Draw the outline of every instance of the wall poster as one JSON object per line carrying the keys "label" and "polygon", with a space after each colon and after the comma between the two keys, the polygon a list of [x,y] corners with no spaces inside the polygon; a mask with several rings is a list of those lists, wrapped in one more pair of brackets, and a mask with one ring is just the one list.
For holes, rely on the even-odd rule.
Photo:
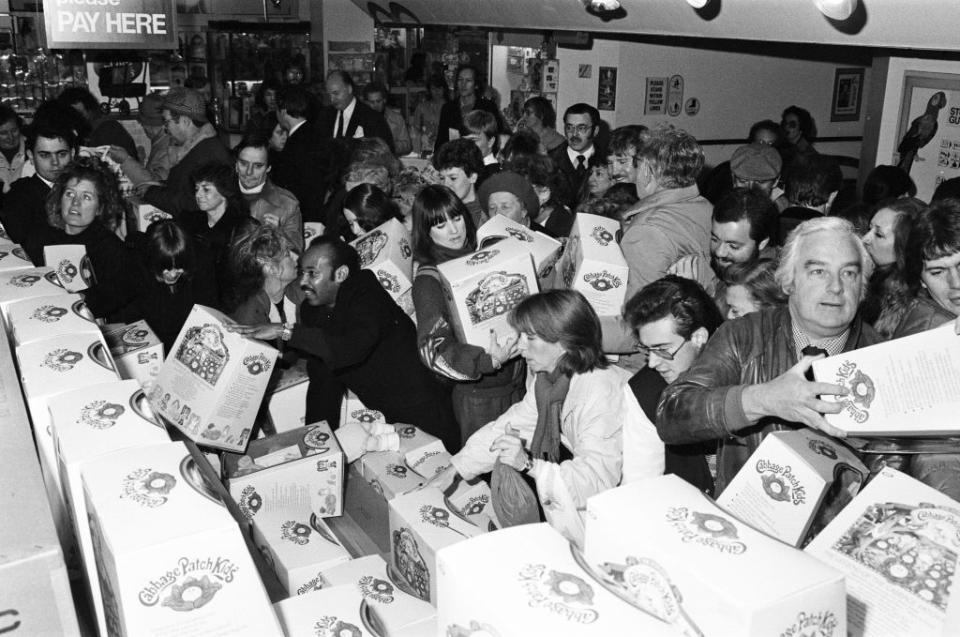
{"label": "wall poster", "polygon": [[952,74],[908,71],[905,76],[893,162],[909,174],[917,186],[917,197],[927,202],[941,181],[960,176],[960,75]]}
{"label": "wall poster", "polygon": [[599,110],[616,110],[617,80],[617,67],[613,67],[599,66],[599,73],[598,93],[597,106]]}

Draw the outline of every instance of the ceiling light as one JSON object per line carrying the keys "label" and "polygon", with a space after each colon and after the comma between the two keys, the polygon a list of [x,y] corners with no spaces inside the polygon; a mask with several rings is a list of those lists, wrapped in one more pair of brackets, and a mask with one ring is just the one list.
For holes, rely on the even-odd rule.
{"label": "ceiling light", "polygon": [[812,0],[817,9],[827,17],[833,20],[840,21],[844,21],[851,17],[858,7],[859,0]]}

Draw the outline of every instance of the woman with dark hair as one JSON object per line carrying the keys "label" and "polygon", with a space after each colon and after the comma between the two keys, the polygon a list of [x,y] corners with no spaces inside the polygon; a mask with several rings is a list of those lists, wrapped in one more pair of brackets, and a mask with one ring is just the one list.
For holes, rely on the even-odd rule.
{"label": "woman with dark hair", "polygon": [[783,165],[785,169],[799,156],[817,154],[812,144],[816,138],[816,126],[812,116],[807,110],[795,105],[791,105],[782,112],[781,127],[783,132],[782,143],[780,150],[783,161]]}
{"label": "woman with dark hair", "polygon": [[456,88],[457,98],[447,102],[442,107],[439,120],[434,152],[450,139],[450,130],[457,131],[460,137],[466,137],[469,133],[464,127],[463,117],[471,111],[476,110],[486,111],[493,115],[496,120],[498,130],[502,131],[504,127],[499,110],[493,102],[481,96],[483,92],[482,80],[478,71],[475,66],[463,64],[458,67],[456,74]]}
{"label": "woman with dark hair", "polygon": [[228,255],[229,247],[239,232],[251,223],[256,223],[249,215],[248,206],[240,191],[237,177],[232,166],[220,164],[208,164],[197,169],[191,177],[199,212],[182,216],[180,222],[183,228],[195,241],[199,250],[209,253],[215,271],[219,294],[224,295],[228,288]]}
{"label": "woman with dark hair", "polygon": [[[635,427],[639,408],[627,383],[627,372],[609,364],[603,352],[600,321],[592,307],[578,291],[553,290],[528,297],[512,310],[508,320],[520,335],[517,347],[528,367],[527,393],[523,400],[474,434],[451,460],[451,466],[427,484],[443,487],[459,475],[467,479],[493,470],[494,505],[498,515],[505,510],[510,514],[499,519],[507,526],[540,520],[534,498],[505,498],[497,483],[510,481],[523,486],[525,478],[531,478],[541,502],[553,501],[556,506],[542,507],[549,521],[569,533],[581,521],[579,511],[584,511],[588,497],[620,484],[624,462],[624,427]],[[646,475],[660,475],[664,469],[663,445],[648,421]]]}
{"label": "woman with dark hair", "polygon": [[442,75],[431,75],[426,81],[427,98],[419,102],[412,116],[412,130],[421,155],[427,154],[433,150],[435,145],[441,112],[448,100],[446,83]]}
{"label": "woman with dark hair", "polygon": [[533,187],[537,195],[539,203],[539,210],[531,215],[532,220],[541,226],[549,236],[556,238],[566,238],[570,233],[574,218],[570,210],[559,200],[558,195],[566,191],[569,186],[562,171],[555,169],[555,164],[550,157],[542,155],[536,155],[529,158],[526,164],[526,175]]}
{"label": "woman with dark hair", "polygon": [[353,188],[348,192],[343,204],[343,216],[346,223],[344,234],[349,235],[343,237],[347,242],[367,233],[391,219],[403,220],[397,203],[382,190],[376,186],[368,183],[361,183]]}
{"label": "woman with dark hair", "polygon": [[264,114],[260,120],[257,128],[251,131],[260,134],[268,140],[268,153],[271,167],[276,163],[286,144],[289,134],[287,130],[279,121],[276,110]]}
{"label": "woman with dark hair", "polygon": [[566,142],[566,138],[555,129],[556,119],[556,112],[549,100],[541,96],[536,96],[527,100],[524,104],[521,122],[524,128],[536,134],[542,147],[544,153],[548,153]]}
{"label": "woman with dark hair", "polygon": [[198,253],[191,237],[173,219],[154,222],[148,229],[142,247],[142,261],[136,297],[120,311],[120,321],[127,323],[144,319],[163,343],[166,352],[170,351],[194,303],[219,308],[213,270],[207,255]]}
{"label": "woman with dark hair", "polygon": [[755,261],[730,265],[723,271],[723,278],[726,285],[724,292],[724,301],[727,308],[726,319],[735,319],[751,313],[771,308],[785,306],[787,297],[774,276],[778,264],[776,259],[761,258]]}
{"label": "woman with dark hair", "polygon": [[577,208],[590,202],[601,198],[614,184],[605,157],[602,157],[598,154],[593,154],[588,161],[588,175],[577,197]]}
{"label": "woman with dark hair", "polygon": [[129,299],[131,288],[128,265],[134,257],[114,231],[125,214],[126,206],[119,190],[117,179],[109,168],[98,159],[85,157],[78,159],[66,167],[59,175],[46,199],[46,224],[38,223],[23,242],[24,250],[35,265],[47,265],[56,269],[57,263],[45,263],[44,248],[49,246],[79,244],[84,246],[93,274],[90,286],[83,293],[91,312],[99,318],[107,316],[120,307]]}
{"label": "woman with dark hair", "polygon": [[515,356],[515,341],[509,339],[502,343],[491,333],[490,345],[485,348],[460,342],[454,332],[437,265],[476,251],[475,231],[471,216],[462,202],[451,189],[438,185],[429,185],[422,188],[412,206],[414,259],[418,266],[413,283],[412,296],[417,318],[418,346],[422,362],[437,375],[455,382],[452,393],[454,411],[464,440],[483,425],[495,419],[523,396],[524,366]]}

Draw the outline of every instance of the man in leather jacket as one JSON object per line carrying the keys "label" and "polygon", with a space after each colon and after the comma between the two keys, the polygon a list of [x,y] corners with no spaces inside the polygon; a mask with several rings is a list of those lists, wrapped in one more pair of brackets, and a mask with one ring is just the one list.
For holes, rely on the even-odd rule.
{"label": "man in leather jacket", "polygon": [[[718,450],[715,492],[718,496],[769,432],[808,426],[838,437],[844,434],[827,423],[823,414],[840,412],[841,404],[822,400],[821,396],[846,394],[843,386],[807,380],[812,362],[824,354],[833,355],[879,342],[877,334],[855,316],[873,264],[850,222],[834,217],[821,217],[801,223],[788,238],[776,276],[789,299],[787,307],[754,313],[722,325],[687,372],[664,390],[657,412],[657,429],[666,444],[684,444],[717,439]],[[803,350],[809,347],[820,348],[818,354]]]}

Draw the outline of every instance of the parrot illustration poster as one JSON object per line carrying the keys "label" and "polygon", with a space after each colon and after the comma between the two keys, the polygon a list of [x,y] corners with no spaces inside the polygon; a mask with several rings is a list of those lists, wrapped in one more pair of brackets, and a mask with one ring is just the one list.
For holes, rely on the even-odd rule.
{"label": "parrot illustration poster", "polygon": [[960,76],[951,76],[951,80],[914,76],[908,76],[905,81],[897,136],[895,140],[895,153],[891,161],[908,173],[917,187],[917,197],[928,201],[937,186],[945,180],[960,176]]}

